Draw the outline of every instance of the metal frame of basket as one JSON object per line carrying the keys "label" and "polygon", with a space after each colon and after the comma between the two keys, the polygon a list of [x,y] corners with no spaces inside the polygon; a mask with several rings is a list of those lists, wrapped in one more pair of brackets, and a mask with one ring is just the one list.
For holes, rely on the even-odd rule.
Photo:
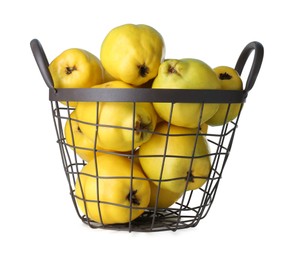
{"label": "metal frame of basket", "polygon": [[[254,59],[243,91],[211,90],[182,90],[166,89],[162,90],[145,88],[125,89],[86,89],[82,88],[74,89],[54,89],[53,81],[48,68],[49,64],[41,44],[36,38],[31,41],[32,51],[44,81],[49,88],[49,99],[51,103],[52,114],[64,170],[69,186],[70,194],[77,213],[80,219],[90,227],[119,230],[149,232],[170,230],[174,231],[195,226],[206,216],[214,200],[217,189],[232,146],[241,111],[249,92],[252,88],[258,75],[263,59],[263,46],[258,42],[252,42],[245,46],[237,61],[235,68],[241,76],[241,74],[249,56],[254,50]],[[210,149],[208,154],[202,155],[210,157],[211,169],[203,186],[195,190],[187,190],[187,184],[181,197],[171,206],[167,208],[161,208],[157,207],[158,197],[154,207],[143,207],[143,213],[135,219],[131,220],[132,211],[138,208],[133,202],[128,206],[100,200],[88,201],[85,197],[77,198],[75,188],[83,174],[82,170],[86,162],[77,156],[76,149],[83,149],[73,144],[68,144],[64,136],[64,126],[68,120],[76,120],[70,116],[75,109],[69,106],[69,101],[96,102],[98,108],[101,102],[131,102],[134,114],[138,102],[167,102],[173,105],[177,103],[201,103],[201,114],[206,103],[227,103],[227,115],[232,103],[241,103],[241,108],[237,117],[229,122],[224,121],[223,126],[211,127],[207,133],[202,133],[199,126],[194,136],[194,150],[196,149],[197,139],[202,135],[207,141]],[[87,212],[87,203],[95,203],[101,216],[100,205],[106,204],[116,207],[128,207],[129,219],[126,223],[112,224],[104,224],[102,216],[100,222],[95,221],[90,218]],[[124,157],[130,160],[132,166],[139,157],[135,146],[128,154],[111,151],[98,151],[95,146],[91,149],[94,154],[98,152]],[[84,204],[85,212],[81,211],[77,203],[77,199],[82,200]],[[101,177],[97,171],[94,179],[98,188]],[[128,179],[131,186],[134,180],[133,174],[130,170]],[[197,158],[193,155],[185,159],[190,160],[190,166]],[[161,154],[162,163],[171,155]],[[157,196],[160,191],[161,176],[158,182]],[[95,126],[97,130],[103,126],[96,122]],[[128,129],[134,135],[135,127]],[[132,198],[134,191],[130,190],[129,196]],[[169,131],[166,135],[166,140],[171,135]],[[146,176],[143,181],[151,181]],[[166,142],[165,152],[169,141]],[[65,105],[58,102],[65,101]],[[171,109],[170,118],[172,117],[172,107]],[[118,126],[105,126],[109,128]],[[99,164],[96,158],[95,164]],[[154,132],[151,134],[159,134]]]}

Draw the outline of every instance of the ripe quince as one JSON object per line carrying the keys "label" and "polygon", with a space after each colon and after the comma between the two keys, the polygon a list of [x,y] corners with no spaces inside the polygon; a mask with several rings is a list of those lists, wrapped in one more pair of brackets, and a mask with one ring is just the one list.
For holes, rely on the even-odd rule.
{"label": "ripe quince", "polygon": [[[216,74],[210,66],[201,60],[189,58],[191,59],[184,59],[178,60],[174,59],[166,60],[160,65],[158,74],[154,80],[152,85],[152,89],[212,89],[216,90],[221,88],[220,80],[218,79]],[[205,104],[203,108],[201,103],[175,103],[172,112],[171,124],[184,127],[195,128],[204,123],[215,114],[219,107],[219,104],[211,104],[213,103]],[[166,121],[170,121],[170,116],[172,104],[170,103],[161,103],[157,102],[153,103],[156,111],[160,117]]]}
{"label": "ripe quince", "polygon": [[[226,90],[242,90],[243,88],[243,83],[241,78],[237,71],[235,69],[228,66],[221,66],[214,68],[214,69],[220,81],[221,85],[221,89]],[[220,104],[218,110],[206,123],[213,126],[222,125],[225,123],[229,122],[236,118],[240,111],[241,105],[241,103],[235,103],[231,104]]]}
{"label": "ripe quince", "polygon": [[140,216],[144,211],[148,205],[150,200],[150,185],[142,171],[136,164],[132,164],[130,160],[125,157],[109,154],[103,154],[90,161],[87,165],[83,167],[80,173],[80,178],[77,179],[75,190],[76,201],[80,210],[92,220],[99,223],[108,224],[126,223]]}
{"label": "ripe quince", "polygon": [[138,151],[140,164],[145,174],[156,185],[160,184],[161,188],[177,194],[183,192],[187,184],[187,190],[192,190],[201,187],[206,181],[211,169],[211,165],[209,153],[209,148],[205,136],[199,134],[201,130],[169,125],[166,121],[158,124],[150,140],[146,143],[142,144]]}
{"label": "ripe quince", "polygon": [[125,24],[114,28],[108,33],[102,43],[100,53],[100,58],[103,66],[112,78],[126,82],[135,86],[140,86],[156,76],[158,71],[159,65],[163,61],[165,53],[165,46],[163,38],[159,32],[152,27],[144,24]]}
{"label": "ripe quince", "polygon": [[[138,147],[143,143],[149,140],[156,126],[157,119],[157,115],[151,102],[137,102],[134,107],[133,102],[78,102],[76,109],[76,113],[77,117],[80,121],[79,126],[83,133],[86,135],[102,149],[123,152],[130,151]],[[113,81],[98,85],[92,88],[133,88],[133,86],[121,81]]]}
{"label": "ripe quince", "polygon": [[[55,88],[89,88],[95,85],[100,84],[104,82],[104,70],[100,61],[95,55],[88,51],[83,49],[76,48],[72,48],[64,51],[55,58],[49,65],[49,70],[52,76],[53,82]],[[72,107],[76,107],[77,102],[70,101],[69,104]],[[66,102],[61,102],[64,104]]]}

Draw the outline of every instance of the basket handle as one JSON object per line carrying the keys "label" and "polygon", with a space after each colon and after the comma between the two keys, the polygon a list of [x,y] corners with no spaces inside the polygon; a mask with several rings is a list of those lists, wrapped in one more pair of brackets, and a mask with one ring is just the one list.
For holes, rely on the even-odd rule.
{"label": "basket handle", "polygon": [[262,64],[264,49],[261,43],[260,43],[256,41],[248,43],[240,55],[236,64],[235,68],[239,74],[240,76],[249,56],[254,50],[254,57],[251,69],[250,70],[246,83],[245,89],[248,93],[251,90],[255,82]]}
{"label": "basket handle", "polygon": [[54,87],[53,80],[51,74],[48,69],[49,65],[48,61],[42,46],[38,39],[34,39],[32,41],[31,39],[30,45],[35,59],[42,76],[45,82],[48,87],[56,92],[56,90]]}

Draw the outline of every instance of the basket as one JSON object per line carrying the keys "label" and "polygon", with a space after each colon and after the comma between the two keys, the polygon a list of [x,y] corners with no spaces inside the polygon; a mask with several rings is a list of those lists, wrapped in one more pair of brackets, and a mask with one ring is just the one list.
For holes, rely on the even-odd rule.
{"label": "basket", "polygon": [[[146,232],[163,231],[173,231],[197,226],[200,220],[206,216],[213,202],[228,158],[239,121],[240,114],[249,92],[254,84],[260,69],[263,57],[263,46],[258,42],[252,42],[246,45],[238,58],[235,68],[240,75],[251,53],[254,52],[252,63],[243,91],[223,90],[186,90],[141,88],[121,89],[98,88],[58,89],[54,88],[52,78],[48,69],[49,64],[41,44],[37,39],[32,39],[31,48],[37,64],[45,82],[49,89],[49,98],[52,110],[52,115],[65,174],[69,185],[70,195],[79,218],[91,228]],[[164,140],[161,154],[157,152],[153,154],[141,154],[142,148],[135,146],[135,137],[137,130],[135,123],[136,112],[141,104],[146,102],[153,103],[157,102],[170,104],[170,119],[175,104],[180,103],[200,104],[200,118],[207,104],[227,104],[227,115],[232,104],[239,103],[240,107],[237,117],[231,121],[225,122],[220,126],[208,126],[208,131],[204,131],[201,124],[191,133],[171,131],[172,124],[166,122],[166,132],[144,129],[140,130]],[[129,104],[132,108],[133,120],[132,127],[100,124],[98,118],[95,123],[82,121],[72,116],[75,109],[69,106],[69,101],[76,101],[95,104],[97,110],[104,104],[116,102]],[[109,131],[116,129],[127,131],[132,138],[130,151],[124,152],[97,148],[97,139],[100,133],[105,130]],[[91,147],[83,147],[75,140],[74,129],[74,123],[89,125],[95,129],[96,137]],[[173,172],[173,168],[167,163],[177,161],[189,162],[185,177],[170,178],[164,177],[165,171]],[[171,145],[171,140],[185,140],[187,137],[192,146],[190,155],[179,155],[175,152],[169,152],[168,147],[176,146],[176,142]],[[159,168],[160,174],[156,177],[135,174],[142,167],[138,164],[147,159],[153,170]],[[160,205],[160,198],[170,199],[176,193],[173,188],[171,194],[163,194],[170,183],[175,184],[180,183],[180,192],[173,198],[174,202],[167,206]],[[208,175],[194,175],[193,165],[209,158]],[[145,205],[140,203],[145,198],[138,192],[152,186],[148,183],[155,183],[152,188],[148,188],[148,194],[152,194],[152,202]],[[111,188],[113,183],[122,183],[129,188],[122,198],[117,199],[120,195],[120,190]],[[105,176],[101,170],[102,164],[107,165],[113,172],[112,176]],[[92,154],[92,159],[88,162],[79,156],[80,150]],[[208,147],[200,153],[196,153],[203,139]],[[128,174],[122,174],[122,164],[127,161]],[[69,127],[70,143],[66,138],[65,133],[66,123]],[[197,188],[189,189],[190,182],[201,183]],[[91,197],[88,193],[87,188],[91,187]],[[109,212],[114,216],[108,217]],[[180,147],[177,142],[178,152]],[[183,141],[184,145],[190,145]],[[120,221],[123,215],[124,220]]]}

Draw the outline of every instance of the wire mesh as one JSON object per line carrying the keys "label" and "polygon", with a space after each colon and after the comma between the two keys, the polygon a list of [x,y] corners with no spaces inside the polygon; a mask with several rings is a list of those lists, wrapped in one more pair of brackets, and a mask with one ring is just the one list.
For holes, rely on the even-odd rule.
{"label": "wire mesh", "polygon": [[[147,232],[152,231],[175,230],[191,227],[195,227],[207,214],[214,200],[221,177],[232,146],[234,135],[236,130],[241,109],[238,116],[232,121],[225,123],[221,126],[213,127],[209,126],[206,132],[201,131],[201,126],[193,133],[171,134],[169,130],[163,134],[154,130],[150,132],[153,135],[163,135],[166,141],[163,154],[148,154],[146,157],[162,159],[161,174],[156,180],[146,176],[140,178],[140,182],[157,182],[155,203],[151,206],[147,205],[140,207],[134,200],[130,200],[128,206],[123,203],[116,203],[102,198],[99,190],[100,184],[103,180],[109,178],[113,181],[126,180],[129,184],[129,198],[135,197],[136,190],[132,188],[134,180],[137,180],[133,173],[133,166],[143,157],[139,153],[140,148],[134,146],[134,137],[138,131],[135,126],[135,109],[138,103],[133,101],[133,128],[128,128],[115,125],[100,125],[98,121],[93,124],[76,119],[73,115],[75,110],[67,105],[63,105],[56,101],[51,101],[53,116],[64,169],[68,182],[71,196],[77,213],[80,219],[92,228],[102,228],[109,229]],[[122,128],[123,130],[131,132],[132,140],[132,149],[127,152],[122,152],[106,150],[97,148],[97,141],[100,128]],[[99,161],[99,156],[104,154],[112,155],[113,159],[112,163],[115,165],[115,158],[119,157],[129,161],[129,175],[123,177],[116,175],[110,177],[106,177],[99,173],[98,167]],[[162,183],[181,181],[185,182],[184,189],[178,199],[171,205],[167,207],[159,207],[159,197]],[[164,167],[164,161],[169,158],[181,160],[189,160],[190,168],[186,177],[164,179],[162,175]],[[172,138],[172,136],[178,138],[194,136],[194,142],[191,155],[178,155],[167,153],[168,145],[168,138]],[[73,126],[74,122],[81,124],[92,124],[96,131],[95,139],[92,143],[92,146],[83,147],[78,145]],[[192,172],[191,168],[195,161],[208,156],[211,165],[207,177],[189,176]],[[113,214],[128,214],[125,223],[108,223],[103,216],[105,205],[112,208]],[[78,155],[84,152],[92,153],[96,165],[94,174],[90,174],[83,172],[83,167],[88,163]],[[82,176],[86,176],[91,179],[94,184],[96,195],[90,199],[85,196],[87,187],[83,186]],[[198,156],[194,155],[197,148],[199,136],[207,141],[208,148],[208,153]],[[196,178],[200,178],[204,179],[204,184],[198,188],[191,190],[187,189],[188,183]],[[65,137],[65,132],[66,124],[69,125],[71,139]],[[143,211],[139,216],[132,219],[132,213],[137,210]],[[95,220],[91,218],[93,205],[98,215]],[[76,187],[78,184],[83,191],[78,196],[76,193]],[[107,193],[115,193],[110,186],[109,187]],[[96,102],[97,110],[98,110],[101,102]],[[203,102],[200,117],[205,107]],[[82,210],[79,202],[84,204]],[[166,123],[170,129],[171,123]],[[124,211],[118,210],[122,208],[128,210]],[[228,114],[230,106],[228,106],[227,113]],[[165,122],[161,122],[157,124],[165,124]],[[173,114],[170,113],[170,120]],[[141,131],[150,131],[143,129]]]}

